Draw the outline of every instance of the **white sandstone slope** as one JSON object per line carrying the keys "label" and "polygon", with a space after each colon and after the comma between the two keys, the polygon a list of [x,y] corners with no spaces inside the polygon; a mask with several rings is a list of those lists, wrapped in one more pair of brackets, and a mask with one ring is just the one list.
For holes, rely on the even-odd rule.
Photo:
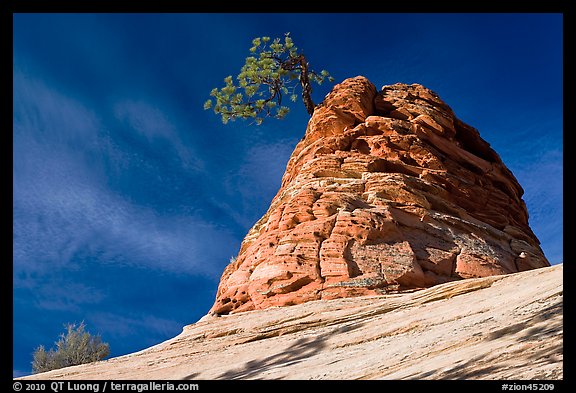
{"label": "white sandstone slope", "polygon": [[24,379],[309,379],[563,379],[563,265],[557,265],[515,274],[457,281],[414,292],[402,294],[314,301],[294,306],[267,309],[217,317],[209,317],[186,327],[177,337],[139,352],[91,364],[71,367],[31,376]]}

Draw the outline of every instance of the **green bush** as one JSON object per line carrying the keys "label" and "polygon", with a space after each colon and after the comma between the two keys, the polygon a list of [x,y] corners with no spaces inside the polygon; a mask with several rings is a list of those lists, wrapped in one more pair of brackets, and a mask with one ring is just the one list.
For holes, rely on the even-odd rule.
{"label": "green bush", "polygon": [[32,365],[32,369],[34,373],[39,373],[70,366],[88,363],[104,359],[109,355],[109,343],[102,343],[100,335],[94,336],[86,331],[84,321],[77,326],[76,324],[66,324],[66,333],[62,333],[59,340],[55,343],[56,349],[51,348],[48,352],[42,345],[34,350]]}

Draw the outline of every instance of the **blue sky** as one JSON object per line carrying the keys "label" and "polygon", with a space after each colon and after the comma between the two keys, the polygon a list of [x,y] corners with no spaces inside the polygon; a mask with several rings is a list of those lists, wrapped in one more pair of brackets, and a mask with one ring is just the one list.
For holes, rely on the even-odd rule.
{"label": "blue sky", "polygon": [[[276,192],[290,154],[303,135],[308,118],[303,106],[298,103],[284,121],[271,120],[259,127],[237,122],[224,126],[214,114],[201,108],[212,87],[221,87],[223,78],[240,70],[253,37],[266,35],[274,37],[289,31],[297,46],[304,50],[313,68],[329,70],[337,82],[358,75],[366,76],[378,87],[397,82],[422,84],[438,93],[463,121],[477,128],[523,185],[531,224],[552,264],[563,261],[562,225],[563,177],[562,108],[562,14],[14,14],[13,63],[13,278],[14,376],[29,373],[32,351],[40,344],[50,347],[68,322],[85,321],[88,329],[110,343],[113,357],[138,350],[172,337],[207,313],[215,297],[219,277],[250,227],[263,215]],[[315,102],[320,102],[331,86],[314,89]]]}

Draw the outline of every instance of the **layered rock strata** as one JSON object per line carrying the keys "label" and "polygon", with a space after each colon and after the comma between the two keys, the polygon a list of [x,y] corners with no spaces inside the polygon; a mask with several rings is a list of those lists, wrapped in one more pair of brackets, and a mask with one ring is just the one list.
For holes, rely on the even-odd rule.
{"label": "layered rock strata", "polygon": [[247,234],[236,259],[225,268],[211,313],[225,314],[277,306],[285,306],[316,300],[380,294],[424,288],[454,280],[511,273],[549,266],[536,237],[529,227],[527,209],[522,199],[523,189],[496,153],[474,128],[459,120],[449,106],[430,90],[418,84],[397,84],[385,86],[378,92],[374,85],[364,77],[354,77],[336,85],[317,108],[309,122],[304,138],[299,142],[290,158],[279,190],[266,213]]}
{"label": "layered rock strata", "polygon": [[178,336],[138,352],[97,362],[63,368],[22,378],[32,380],[167,380],[294,379],[302,380],[415,379],[450,380],[454,379],[531,380],[562,380],[563,373],[563,264],[550,267],[506,275],[460,280],[409,293],[314,301],[299,305],[205,318],[196,323],[186,326]]}

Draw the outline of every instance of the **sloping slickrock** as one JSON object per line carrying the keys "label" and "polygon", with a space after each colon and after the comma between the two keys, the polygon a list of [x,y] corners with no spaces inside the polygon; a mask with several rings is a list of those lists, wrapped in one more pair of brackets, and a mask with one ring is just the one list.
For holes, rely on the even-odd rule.
{"label": "sloping slickrock", "polygon": [[523,189],[496,153],[474,128],[460,121],[449,107],[432,91],[418,84],[396,84],[383,87],[380,93],[365,77],[354,77],[336,85],[310,119],[304,138],[297,145],[287,165],[281,187],[266,213],[247,234],[236,259],[223,272],[212,313],[223,314],[297,304],[313,300],[371,295],[424,288],[455,280],[519,272],[550,265],[539,247],[539,241],[529,227],[527,209],[522,199]]}
{"label": "sloping slickrock", "polygon": [[554,380],[563,378],[563,265],[555,266],[519,273],[456,281],[409,293],[314,301],[290,307],[277,307],[204,319],[186,327],[177,337],[142,351],[104,361],[37,374],[25,379],[193,379],[445,379]]}

